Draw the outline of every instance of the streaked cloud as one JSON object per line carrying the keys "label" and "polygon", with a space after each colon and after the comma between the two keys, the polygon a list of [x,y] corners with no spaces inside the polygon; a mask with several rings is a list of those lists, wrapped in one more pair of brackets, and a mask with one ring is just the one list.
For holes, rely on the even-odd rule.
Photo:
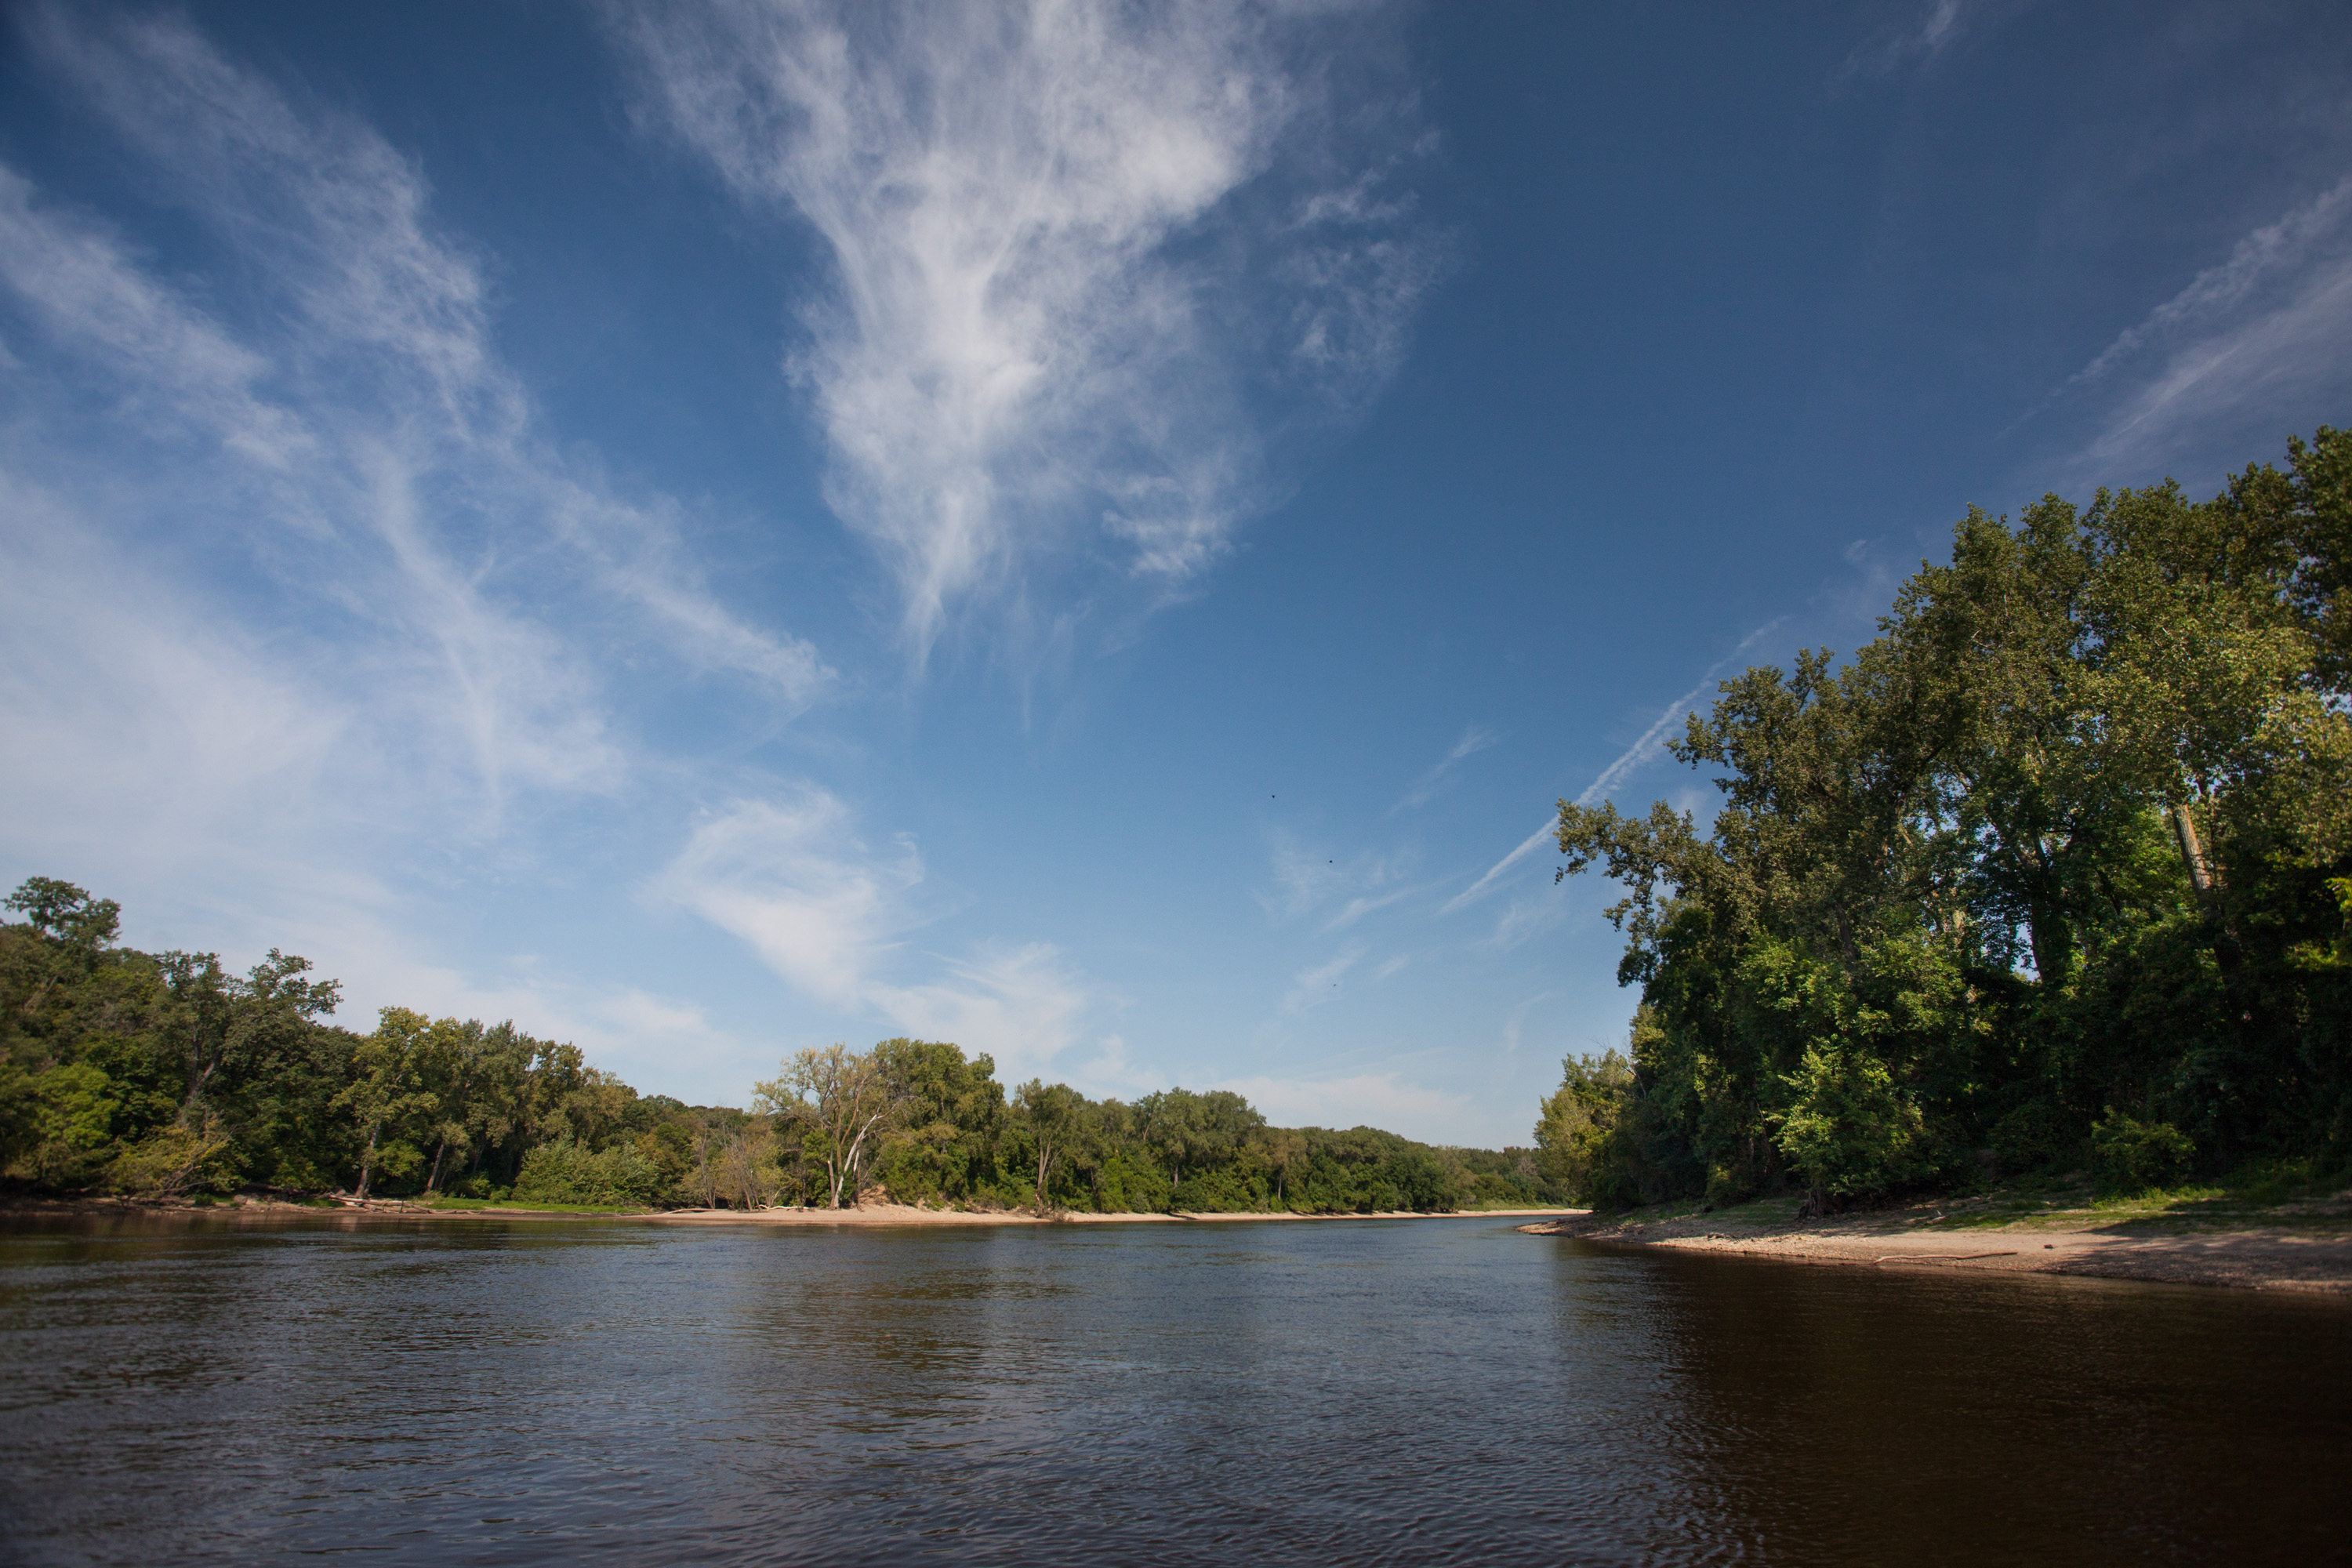
{"label": "streaked cloud", "polygon": [[[1683,725],[1694,708],[1727,664],[1748,653],[1785,621],[1778,617],[1748,634],[1732,650],[1710,667],[1692,689],[1667,705],[1644,732],[1609,763],[1576,799],[1580,806],[1590,806],[1607,798],[1640,768],[1663,753],[1665,738]],[[1453,914],[1486,895],[1507,872],[1556,838],[1559,817],[1556,813],[1465,889],[1440,906],[1440,914]],[[1526,932],[1533,915],[1507,916],[1491,939],[1508,946],[1514,934]]]}
{"label": "streaked cloud", "polygon": [[[0,388],[0,725],[26,765],[0,772],[0,842],[17,863],[75,878],[179,925],[170,943],[217,942],[234,952],[278,942],[345,978],[357,1016],[382,1001],[485,1016],[506,997],[526,1026],[614,1045],[665,1039],[729,1048],[689,1004],[584,976],[507,976],[508,954],[478,952],[466,974],[437,960],[412,899],[458,858],[490,880],[550,853],[530,826],[666,784],[669,767],[610,689],[616,661],[639,662],[670,679],[712,677],[762,730],[817,700],[834,678],[811,644],[726,605],[685,544],[690,520],[667,497],[623,495],[554,435],[498,349],[483,256],[437,221],[423,172],[362,121],[281,91],[175,17],[53,7],[14,18],[52,86],[135,170],[122,212],[90,211],[0,165],[0,331],[9,348]],[[169,208],[170,263],[132,226],[156,221],[137,192]]]}
{"label": "streaked cloud", "polygon": [[2105,403],[2098,430],[2074,461],[2084,475],[2112,484],[2116,470],[2178,466],[2188,454],[2206,463],[2237,460],[2251,442],[2272,447],[2291,428],[2304,429],[2341,394],[2347,354],[2352,354],[2352,175],[2240,240],[2226,259],[2207,269],[2116,339],[2068,383],[2065,393]]}
{"label": "streaked cloud", "polygon": [[1327,932],[1350,926],[1365,915],[1405,899],[1412,889],[1401,883],[1416,858],[1410,847],[1386,852],[1358,850],[1343,860],[1336,856],[1320,856],[1312,848],[1299,844],[1289,833],[1277,831],[1275,835],[1269,861],[1273,886],[1256,894],[1260,904],[1276,921],[1289,921],[1338,901],[1339,908],[1325,918],[1321,929]]}
{"label": "streaked cloud", "polygon": [[1447,755],[1423,773],[1391,809],[1391,815],[1423,805],[1451,786],[1455,768],[1468,757],[1496,743],[1499,737],[1492,731],[1475,725],[1469,727]]}
{"label": "streaked cloud", "polygon": [[[1406,171],[1419,146],[1409,93],[1384,113],[1345,64],[1387,26],[1383,12],[1213,4],[1144,9],[1037,0],[1003,7],[735,4],[614,8],[614,31],[643,69],[646,117],[683,140],[751,207],[796,213],[822,237],[838,273],[834,291],[800,300],[807,337],[789,358],[831,452],[830,504],[877,550],[901,593],[904,635],[919,662],[961,604],[994,594],[1052,619],[1063,610],[1030,601],[1033,576],[1101,559],[1158,595],[1179,590],[1226,551],[1235,525],[1281,491],[1283,429],[1359,408],[1398,365],[1416,298],[1434,275],[1440,249],[1415,228]],[[1331,127],[1345,112],[1347,157]]]}
{"label": "streaked cloud", "polygon": [[1287,1016],[1294,1016],[1334,1000],[1346,974],[1364,955],[1361,947],[1349,946],[1324,963],[1301,971],[1295,977],[1281,1004],[1281,1012]]}

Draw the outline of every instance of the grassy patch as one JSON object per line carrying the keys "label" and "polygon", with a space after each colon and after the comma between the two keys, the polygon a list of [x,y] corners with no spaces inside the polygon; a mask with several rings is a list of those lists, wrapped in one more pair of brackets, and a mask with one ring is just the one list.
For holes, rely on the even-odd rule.
{"label": "grassy patch", "polygon": [[407,1199],[409,1203],[429,1211],[457,1213],[647,1213],[643,1204],[520,1204],[512,1199],[446,1199],[443,1196],[430,1196],[430,1199]]}

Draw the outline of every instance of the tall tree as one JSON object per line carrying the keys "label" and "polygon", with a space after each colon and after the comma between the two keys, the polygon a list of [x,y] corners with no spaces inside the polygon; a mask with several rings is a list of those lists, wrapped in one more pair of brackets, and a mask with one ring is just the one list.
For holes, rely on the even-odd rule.
{"label": "tall tree", "polygon": [[789,1119],[806,1120],[821,1142],[830,1207],[840,1208],[845,1186],[855,1202],[858,1189],[857,1182],[877,1131],[889,1121],[896,1108],[886,1076],[873,1053],[854,1053],[839,1043],[823,1049],[805,1048],[784,1061],[780,1078],[757,1084],[754,1091],[762,1110]]}

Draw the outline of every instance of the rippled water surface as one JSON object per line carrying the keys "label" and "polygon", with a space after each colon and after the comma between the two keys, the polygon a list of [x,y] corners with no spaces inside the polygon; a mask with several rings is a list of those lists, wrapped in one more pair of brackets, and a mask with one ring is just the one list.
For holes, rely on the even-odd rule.
{"label": "rippled water surface", "polygon": [[1440,1221],[866,1230],[476,1222],[249,1226],[93,1223],[0,1235],[0,1558],[25,1563],[239,1561],[358,1550],[390,1563],[693,1562],[1465,1563],[2344,1561],[2352,1520],[2352,1307],[2332,1300],[2100,1282],[1887,1272],[1616,1252],[1463,1217]]}

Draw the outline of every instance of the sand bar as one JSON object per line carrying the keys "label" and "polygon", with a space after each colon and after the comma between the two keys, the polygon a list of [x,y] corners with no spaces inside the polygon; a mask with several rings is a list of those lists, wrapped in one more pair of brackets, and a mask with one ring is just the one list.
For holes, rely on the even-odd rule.
{"label": "sand bar", "polygon": [[1663,1248],[1848,1267],[2046,1274],[2352,1295],[2352,1233],[2333,1204],[2305,1205],[2308,1212],[2273,1214],[2270,1223],[2202,1223],[2144,1217],[2110,1222],[2056,1215],[2002,1224],[1979,1224],[1929,1208],[1809,1220],[1746,1217],[1738,1210],[1631,1223],[1583,1215],[1522,1226],[1532,1234],[1570,1236],[1611,1247]]}

